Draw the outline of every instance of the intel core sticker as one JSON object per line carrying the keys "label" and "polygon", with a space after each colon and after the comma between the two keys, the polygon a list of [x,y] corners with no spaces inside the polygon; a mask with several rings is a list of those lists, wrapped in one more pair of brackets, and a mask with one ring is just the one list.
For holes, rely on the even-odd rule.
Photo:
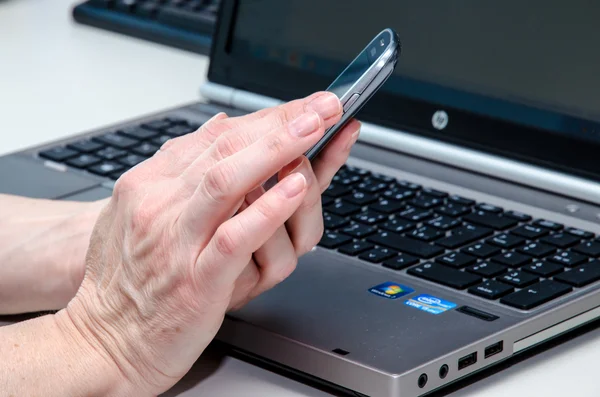
{"label": "intel core sticker", "polygon": [[455,303],[443,300],[439,298],[426,294],[422,294],[407,300],[404,303],[407,305],[432,314],[440,314],[444,312],[452,309],[457,306]]}
{"label": "intel core sticker", "polygon": [[369,289],[369,293],[370,292],[376,295],[390,299],[396,299],[411,293],[415,291],[412,288],[399,284],[391,282],[387,282],[376,286]]}

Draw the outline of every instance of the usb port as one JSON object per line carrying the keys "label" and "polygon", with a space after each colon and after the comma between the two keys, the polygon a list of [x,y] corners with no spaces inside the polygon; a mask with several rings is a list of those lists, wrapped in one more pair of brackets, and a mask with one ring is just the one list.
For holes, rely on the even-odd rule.
{"label": "usb port", "polygon": [[494,355],[501,353],[503,350],[503,341],[501,341],[487,347],[484,352],[484,356],[486,359]]}
{"label": "usb port", "polygon": [[458,362],[458,370],[461,370],[476,363],[477,361],[477,351],[459,359]]}

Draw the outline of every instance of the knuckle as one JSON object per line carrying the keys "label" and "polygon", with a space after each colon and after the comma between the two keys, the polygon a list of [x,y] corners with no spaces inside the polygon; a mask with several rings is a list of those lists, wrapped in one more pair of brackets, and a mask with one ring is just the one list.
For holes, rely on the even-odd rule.
{"label": "knuckle", "polygon": [[113,194],[115,197],[119,197],[128,192],[135,190],[139,185],[138,180],[134,172],[127,172],[120,177],[116,182],[113,190]]}
{"label": "knuckle", "polygon": [[238,233],[234,232],[233,228],[223,226],[218,229],[214,236],[216,249],[222,256],[226,257],[233,256],[238,246]]}
{"label": "knuckle", "polygon": [[282,282],[288,278],[293,272],[296,268],[298,263],[298,258],[296,255],[292,255],[288,263],[281,267],[281,269],[276,275],[274,278],[275,283],[278,284]]}
{"label": "knuckle", "polygon": [[221,136],[215,141],[214,146],[215,152],[218,159],[224,159],[238,152],[241,148],[238,140],[233,138],[229,136]]}
{"label": "knuckle", "polygon": [[264,146],[268,156],[272,158],[279,156],[284,149],[284,144],[282,138],[276,134],[271,134],[264,137]]}
{"label": "knuckle", "polygon": [[228,195],[228,191],[231,186],[232,180],[232,173],[227,166],[221,163],[210,168],[205,174],[203,180],[203,186],[206,194],[214,203],[221,203],[227,200]]}

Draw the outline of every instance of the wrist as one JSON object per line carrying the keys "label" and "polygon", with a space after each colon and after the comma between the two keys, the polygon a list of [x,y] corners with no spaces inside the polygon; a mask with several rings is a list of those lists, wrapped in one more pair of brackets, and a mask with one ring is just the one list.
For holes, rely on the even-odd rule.
{"label": "wrist", "polygon": [[63,345],[62,351],[65,360],[69,365],[62,367],[75,368],[79,376],[73,377],[71,373],[66,377],[66,381],[73,380],[77,383],[69,388],[75,391],[74,395],[98,395],[115,397],[128,396],[137,396],[144,397],[148,395],[135,388],[134,384],[130,381],[114,359],[84,324],[73,318],[67,310],[63,309],[55,314],[53,318],[58,334],[59,343]]}

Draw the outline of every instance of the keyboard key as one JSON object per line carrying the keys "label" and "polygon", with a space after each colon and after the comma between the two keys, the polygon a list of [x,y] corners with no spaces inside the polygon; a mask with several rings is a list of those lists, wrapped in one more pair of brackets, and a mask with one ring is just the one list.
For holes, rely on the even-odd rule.
{"label": "keyboard key", "polygon": [[492,278],[507,272],[507,269],[503,266],[493,262],[482,262],[468,267],[466,270],[469,272],[476,274],[485,278]]}
{"label": "keyboard key", "polygon": [[139,145],[131,149],[132,152],[138,155],[146,157],[150,157],[154,155],[159,148],[155,145],[151,143],[145,142],[144,142]]}
{"label": "keyboard key", "polygon": [[480,203],[482,204],[478,204],[475,208],[478,210],[493,213],[499,214],[499,213],[503,212],[503,208],[489,204],[485,203]]}
{"label": "keyboard key", "polygon": [[79,152],[74,150],[62,147],[57,147],[39,152],[39,156],[44,158],[58,162],[62,162],[68,159],[79,155]]}
{"label": "keyboard key", "polygon": [[592,257],[596,257],[600,256],[600,242],[596,241],[586,241],[574,247],[572,250]]}
{"label": "keyboard key", "polygon": [[361,181],[362,179],[361,177],[357,175],[347,174],[342,174],[340,175],[335,175],[332,181],[337,184],[343,185],[346,186],[350,186],[355,184]]}
{"label": "keyboard key", "polygon": [[348,225],[340,231],[343,233],[359,239],[375,233],[378,228],[358,223],[354,223],[356,224]]}
{"label": "keyboard key", "polygon": [[88,171],[101,176],[107,176],[114,173],[126,168],[122,165],[109,161],[105,161],[101,163],[88,168]]}
{"label": "keyboard key", "polygon": [[118,148],[123,149],[127,149],[137,145],[139,141],[114,133],[111,133],[93,138],[95,141],[99,142]]}
{"label": "keyboard key", "polygon": [[532,217],[526,214],[520,212],[514,211],[507,211],[503,214],[505,215],[521,222],[529,222],[532,218]]}
{"label": "keyboard key", "polygon": [[404,253],[400,253],[399,255],[393,258],[386,260],[383,264],[384,267],[390,268],[396,270],[401,270],[418,263],[419,259],[413,256]]}
{"label": "keyboard key", "polygon": [[158,21],[178,28],[199,33],[208,34],[212,34],[216,18],[214,14],[210,13],[203,13],[193,12],[174,6],[162,6],[159,10],[157,16]]}
{"label": "keyboard key", "polygon": [[417,207],[424,209],[430,209],[434,208],[444,203],[442,199],[429,196],[425,195],[419,195],[408,202],[408,204],[412,206]]}
{"label": "keyboard key", "polygon": [[339,228],[349,223],[350,222],[346,219],[342,217],[332,214],[327,213],[323,214],[324,225],[325,229],[330,230],[338,229]]}
{"label": "keyboard key", "polygon": [[371,210],[367,210],[356,215],[353,218],[355,221],[369,225],[374,225],[389,219],[388,216]]}
{"label": "keyboard key", "polygon": [[355,205],[343,201],[339,201],[330,205],[326,208],[327,212],[333,213],[340,216],[346,216],[354,214],[360,212],[361,208]]}
{"label": "keyboard key", "polygon": [[448,201],[450,201],[457,204],[465,206],[471,206],[475,204],[475,200],[468,199],[457,195],[450,195],[452,196],[448,197]]}
{"label": "keyboard key", "polygon": [[439,257],[436,260],[436,262],[452,267],[457,268],[463,268],[472,264],[476,262],[477,259],[474,257],[463,253],[457,252],[452,252]]}
{"label": "keyboard key", "polygon": [[394,186],[384,191],[381,195],[386,198],[400,201],[408,199],[415,196],[415,192],[409,189],[397,186]]}
{"label": "keyboard key", "polygon": [[346,166],[345,170],[350,173],[355,174],[362,177],[366,177],[370,175],[372,173],[371,172],[365,169],[360,168],[352,166]]}
{"label": "keyboard key", "polygon": [[371,203],[376,200],[377,200],[377,196],[373,194],[362,192],[355,192],[344,197],[344,201],[346,201],[350,203],[362,206]]}
{"label": "keyboard key", "polygon": [[524,254],[533,256],[539,258],[546,256],[556,251],[556,248],[546,244],[533,242],[522,247],[517,249],[517,251]]}
{"label": "keyboard key", "polygon": [[525,242],[525,239],[511,234],[504,233],[490,238],[486,240],[486,242],[506,249],[510,249],[520,245]]}
{"label": "keyboard key", "polygon": [[588,257],[574,252],[566,251],[561,251],[547,258],[549,261],[553,262],[569,267],[573,267],[588,261]]}
{"label": "keyboard key", "polygon": [[448,230],[456,227],[460,225],[461,221],[457,219],[442,215],[440,215],[433,219],[428,221],[427,224],[442,230]]}
{"label": "keyboard key", "polygon": [[105,148],[100,150],[95,153],[95,155],[106,160],[113,160],[123,156],[127,154],[126,150],[119,149],[112,147],[107,147]]}
{"label": "keyboard key", "polygon": [[160,147],[166,142],[171,139],[171,137],[163,134],[151,139],[151,142]]}
{"label": "keyboard key", "polygon": [[359,258],[373,263],[379,263],[396,255],[397,253],[387,248],[379,247],[380,248],[375,248],[363,253],[359,255]]}
{"label": "keyboard key", "polygon": [[171,122],[167,120],[163,119],[158,119],[160,120],[155,120],[148,122],[142,124],[141,127],[161,132],[165,129],[171,126]]}
{"label": "keyboard key", "polygon": [[471,255],[481,258],[487,258],[496,254],[501,251],[499,248],[485,243],[478,243],[462,249],[462,252]]}
{"label": "keyboard key", "polygon": [[531,225],[523,225],[511,231],[511,233],[515,234],[519,236],[524,237],[528,239],[537,239],[546,235],[549,234],[548,229]]}
{"label": "keyboard key", "polygon": [[424,188],[422,191],[424,194],[438,198],[444,198],[448,196],[448,193],[430,188]]}
{"label": "keyboard key", "polygon": [[471,225],[466,225],[453,230],[452,230],[450,236],[437,241],[437,244],[450,249],[454,249],[482,238],[492,234],[492,230],[484,227]]}
{"label": "keyboard key", "polygon": [[197,129],[193,126],[189,125],[174,125],[164,130],[164,133],[171,136],[175,137],[179,137],[193,132]]}
{"label": "keyboard key", "polygon": [[427,242],[433,241],[442,237],[444,233],[430,226],[423,226],[407,234],[406,236],[412,238]]}
{"label": "keyboard key", "polygon": [[109,175],[109,177],[113,180],[118,180],[122,175],[128,171],[128,169],[123,169],[121,170],[116,172]]}
{"label": "keyboard key", "polygon": [[352,241],[352,238],[346,235],[339,233],[326,231],[323,235],[318,245],[327,248],[336,248],[349,242]]}
{"label": "keyboard key", "polygon": [[534,261],[534,262],[523,267],[522,270],[543,277],[547,278],[562,272],[564,268],[558,264],[547,261]]}
{"label": "keyboard key", "polygon": [[144,140],[152,138],[158,135],[156,131],[136,126],[124,128],[119,131],[120,134],[133,138],[133,139]]}
{"label": "keyboard key", "polygon": [[594,233],[593,233],[579,229],[573,228],[567,228],[565,231],[570,234],[584,239],[591,239],[595,237]]}
{"label": "keyboard key", "polygon": [[352,192],[352,190],[350,187],[331,183],[327,189],[323,193],[324,195],[336,198],[346,195]]}
{"label": "keyboard key", "polygon": [[572,291],[572,287],[562,283],[550,280],[543,280],[543,281],[504,297],[499,301],[502,303],[523,310],[528,310],[538,306],[551,300],[559,297]]}
{"label": "keyboard key", "polygon": [[454,269],[435,263],[426,263],[409,269],[407,273],[411,275],[431,281],[457,289],[464,289],[481,282],[482,280],[479,276]]}
{"label": "keyboard key", "polygon": [[386,246],[394,249],[398,251],[422,258],[430,258],[441,254],[445,251],[438,247],[419,241],[401,236],[397,234],[389,232],[382,232],[369,236],[367,240],[378,245]]}
{"label": "keyboard key", "polygon": [[508,285],[495,280],[490,280],[476,286],[472,287],[467,291],[470,293],[487,299],[494,300],[500,298],[514,291],[514,288]]}
{"label": "keyboard key", "polygon": [[470,212],[471,212],[470,207],[458,204],[452,203],[447,203],[446,205],[438,208],[436,210],[438,213],[452,217],[456,217],[461,216]]}
{"label": "keyboard key", "polygon": [[521,254],[514,252],[505,252],[495,256],[490,259],[493,261],[499,263],[505,266],[513,268],[517,268],[523,266],[531,261],[531,257],[526,255]]}
{"label": "keyboard key", "polygon": [[541,242],[545,243],[561,248],[566,248],[576,244],[580,242],[579,238],[576,237],[570,234],[564,233],[555,233],[545,237],[540,240]]}
{"label": "keyboard key", "polygon": [[388,214],[395,213],[406,206],[400,202],[393,200],[389,200],[385,199],[379,201],[376,203],[369,205],[369,208],[376,211]]}
{"label": "keyboard key", "polygon": [[387,189],[388,185],[387,183],[378,181],[376,180],[367,180],[355,186],[357,189],[368,193],[376,193],[381,191]]}
{"label": "keyboard key", "polygon": [[321,200],[322,208],[323,208],[331,204],[335,201],[335,199],[327,196],[321,196]]}
{"label": "keyboard key", "polygon": [[147,3],[143,3],[134,8],[134,12],[140,16],[153,18],[156,14],[160,5],[158,3],[154,2],[151,2]]}
{"label": "keyboard key", "polygon": [[512,271],[497,278],[500,281],[514,286],[519,288],[523,288],[534,283],[539,281],[538,277],[534,276],[533,274],[517,270],[516,271]]}
{"label": "keyboard key", "polygon": [[125,165],[128,169],[129,168],[133,167],[147,159],[144,157],[134,154],[130,154],[126,156],[118,159],[117,161],[121,164]]}
{"label": "keyboard key", "polygon": [[416,190],[414,191],[421,189],[421,186],[415,183],[414,183],[407,181],[396,181],[397,185],[413,190]]}
{"label": "keyboard key", "polygon": [[383,174],[373,173],[370,178],[378,181],[383,182],[387,184],[392,184],[390,183],[395,182],[395,178]]}
{"label": "keyboard key", "polygon": [[484,226],[498,230],[503,230],[517,225],[518,221],[508,217],[506,217],[501,214],[496,214],[484,211],[479,211],[466,215],[463,219],[466,221]]}
{"label": "keyboard key", "polygon": [[416,226],[410,222],[403,219],[397,218],[389,220],[381,225],[380,228],[391,232],[400,233],[411,230]]}
{"label": "keyboard key", "polygon": [[429,211],[411,207],[401,212],[399,216],[410,221],[415,222],[421,222],[428,219],[432,217],[432,213]]}
{"label": "keyboard key", "polygon": [[564,226],[561,224],[546,220],[540,219],[541,220],[536,220],[533,224],[537,226],[543,227],[549,229],[553,231],[557,231],[562,230]]}
{"label": "keyboard key", "polygon": [[374,245],[364,241],[357,241],[344,245],[339,248],[339,252],[346,254],[346,255],[355,256],[365,251],[374,247]]}
{"label": "keyboard key", "polygon": [[593,261],[580,266],[571,270],[572,271],[565,272],[554,277],[554,280],[566,283],[579,288],[583,287],[596,281],[600,280],[600,262],[597,261]]}
{"label": "keyboard key", "polygon": [[102,161],[101,159],[93,155],[87,154],[82,154],[78,156],[69,160],[65,163],[70,166],[82,169],[96,164]]}
{"label": "keyboard key", "polygon": [[102,144],[94,141],[90,139],[84,139],[68,144],[67,147],[68,148],[75,150],[82,153],[90,153],[103,148],[105,146]]}

